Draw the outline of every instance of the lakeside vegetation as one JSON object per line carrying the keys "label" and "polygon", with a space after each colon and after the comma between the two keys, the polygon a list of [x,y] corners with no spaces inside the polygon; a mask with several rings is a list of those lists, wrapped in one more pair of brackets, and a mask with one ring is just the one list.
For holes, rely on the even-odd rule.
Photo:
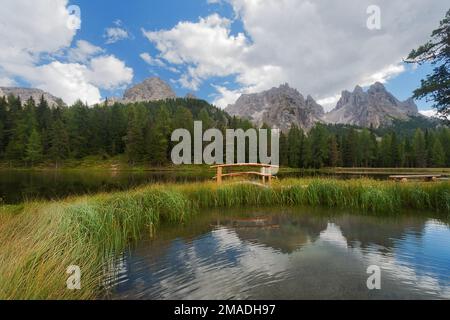
{"label": "lakeside vegetation", "polygon": [[[24,103],[14,96],[0,97],[0,161],[2,167],[83,167],[86,159],[98,159],[98,166],[103,167],[102,161],[111,165],[129,168],[163,167],[171,165],[170,154],[175,142],[171,142],[171,134],[175,128],[184,128],[193,133],[193,121],[202,121],[204,131],[211,128],[217,128],[223,132],[227,129],[250,129],[254,126],[247,120],[234,117],[202,100],[178,98],[170,100],[124,104],[118,103],[111,104],[107,101],[103,104],[90,107],[78,101],[71,107],[59,106],[50,108],[43,97],[38,103],[31,99]],[[407,121],[393,121],[393,126],[380,128],[361,128],[345,125],[330,125],[318,124],[307,133],[294,125],[289,132],[281,134],[279,156],[281,165],[296,168],[351,167],[450,167],[450,128],[422,117],[414,117]]]}
{"label": "lakeside vegetation", "polygon": [[[130,191],[71,198],[55,202],[34,202],[0,208],[0,299],[94,299],[105,292],[103,285],[114,257],[122,252],[131,244],[145,236],[154,236],[161,223],[182,223],[197,213],[200,209],[225,207],[296,206],[300,205],[347,209],[374,214],[397,214],[403,209],[430,210],[446,215],[450,215],[450,182],[420,183],[398,183],[365,179],[351,180],[315,179],[288,179],[274,182],[272,188],[263,188],[249,184],[228,183],[220,186],[211,182],[183,184],[157,184]],[[66,290],[66,268],[70,265],[80,265],[82,272],[82,290]]]}

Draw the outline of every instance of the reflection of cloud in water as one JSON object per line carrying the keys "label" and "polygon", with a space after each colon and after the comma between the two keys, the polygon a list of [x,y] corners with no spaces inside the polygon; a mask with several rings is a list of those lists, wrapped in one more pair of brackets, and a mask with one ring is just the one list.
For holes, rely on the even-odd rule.
{"label": "reflection of cloud in water", "polygon": [[[191,246],[183,249],[179,254],[178,261],[182,263],[183,273],[164,278],[159,281],[157,291],[161,294],[160,298],[165,299],[173,298],[178,299],[225,298],[246,298],[245,288],[254,288],[259,281],[254,280],[276,281],[277,274],[286,270],[289,259],[288,255],[277,252],[270,248],[243,242],[234,231],[226,228],[219,228],[211,232],[206,242],[214,244],[215,250],[213,255],[205,256],[203,249],[204,244],[194,240]],[[206,238],[202,238],[200,242],[204,242]],[[186,281],[188,277],[191,281]]]}
{"label": "reflection of cloud in water", "polygon": [[338,226],[333,223],[328,223],[327,228],[323,231],[320,234],[320,241],[324,241],[336,246],[347,249],[348,247],[347,240],[343,235],[341,230],[339,226]]}
{"label": "reflection of cloud in water", "polygon": [[[390,240],[392,247],[387,247],[365,239],[363,247],[353,235],[351,246],[338,222],[324,223],[325,228],[316,237],[317,222],[310,235],[302,224],[289,224],[287,234],[282,223],[279,229],[235,229],[227,227],[219,227],[188,242],[178,239],[174,240],[158,259],[148,259],[145,255],[152,255],[151,249],[142,256],[132,254],[127,258],[128,281],[120,280],[118,298],[197,299],[236,299],[253,298],[257,292],[264,292],[263,298],[272,298],[273,288],[295,286],[307,286],[308,282],[317,282],[319,287],[325,283],[335,287],[346,286],[352,290],[354,286],[359,288],[366,299],[368,294],[365,285],[367,266],[374,264],[382,267],[382,289],[379,298],[389,297],[389,290],[394,290],[417,297],[450,298],[450,284],[449,280],[450,264],[450,249],[441,243],[450,243],[450,228],[430,219],[419,234],[414,226],[414,232],[404,231],[402,235],[396,227],[395,238]],[[280,234],[292,235],[292,228],[298,228],[298,237],[287,236],[289,241],[294,241],[296,245],[280,245]],[[293,293],[288,298],[296,298],[297,290],[309,288],[291,289]],[[283,297],[284,289],[280,289],[281,294],[274,297]],[[300,279],[298,275],[300,269],[304,278]],[[286,251],[282,248],[295,248]],[[327,298],[329,291],[322,297]],[[319,296],[322,291],[315,291]]]}
{"label": "reflection of cloud in water", "polygon": [[[450,244],[450,232],[447,226],[435,220],[430,220],[426,224],[420,238],[416,238],[416,234],[406,233],[402,239],[396,239],[394,247],[391,254],[380,254],[380,247],[376,245],[372,245],[363,250],[357,247],[350,249],[354,254],[359,256],[366,260],[368,265],[378,265],[382,270],[382,276],[386,271],[389,277],[393,278],[402,282],[406,285],[412,285],[425,292],[434,295],[439,295],[445,298],[450,298],[450,246],[442,245],[444,243]],[[332,223],[329,223],[326,230],[321,233],[320,239],[341,248],[347,248],[348,244],[339,227]],[[435,258],[440,256],[440,260]]]}

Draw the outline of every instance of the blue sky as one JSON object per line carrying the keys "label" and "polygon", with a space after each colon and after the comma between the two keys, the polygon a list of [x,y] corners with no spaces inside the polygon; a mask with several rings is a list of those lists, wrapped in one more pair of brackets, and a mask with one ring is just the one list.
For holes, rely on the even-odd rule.
{"label": "blue sky", "polygon": [[[120,96],[126,88],[152,76],[158,76],[170,84],[180,97],[190,92],[221,107],[233,102],[243,93],[259,92],[287,82],[305,95],[310,94],[328,109],[334,106],[342,90],[351,90],[357,85],[367,86],[376,81],[384,82],[388,90],[402,100],[407,99],[431,69],[429,65],[415,68],[402,62],[410,50],[425,42],[448,8],[446,1],[437,0],[427,4],[420,0],[403,1],[397,0],[345,0],[338,3],[330,0],[268,0],[264,1],[244,0],[135,0],[131,1],[83,0],[36,0],[34,8],[25,0],[4,0],[0,12],[0,17],[7,27],[0,31],[0,86],[13,85],[38,87],[64,99],[70,103],[79,98],[90,103],[98,102],[107,97]],[[380,9],[380,27],[374,31],[365,25],[369,17],[368,7],[375,3]],[[66,24],[72,13],[70,9],[72,5],[79,6],[81,15],[77,19],[79,29],[68,29]],[[417,101],[419,108],[425,110],[430,108],[430,102]],[[22,20],[13,14],[22,11]]]}
{"label": "blue sky", "polygon": [[[81,0],[70,2],[81,7],[82,26],[74,39],[86,40],[94,44],[105,44],[105,29],[115,26],[114,22],[121,20],[121,27],[129,33],[130,38],[110,44],[104,46],[106,50],[126,62],[134,71],[133,83],[138,83],[151,76],[158,76],[170,84],[179,96],[183,96],[190,92],[201,98],[211,101],[216,90],[208,83],[204,83],[197,92],[174,83],[170,82],[170,79],[177,79],[178,74],[157,66],[150,66],[138,56],[145,51],[155,57],[159,52],[145,37],[142,32],[142,28],[149,30],[169,29],[173,27],[180,21],[196,21],[200,17],[206,16],[218,12],[223,16],[233,19],[233,11],[229,5],[221,4],[208,4],[206,0],[167,0],[163,1],[133,0],[133,2],[100,0],[92,1]],[[240,23],[238,21],[232,24],[232,33],[244,32]],[[123,89],[113,91],[101,90],[104,96],[113,94],[121,96]],[[214,77],[209,81],[220,83],[233,80],[227,77],[221,79]]]}

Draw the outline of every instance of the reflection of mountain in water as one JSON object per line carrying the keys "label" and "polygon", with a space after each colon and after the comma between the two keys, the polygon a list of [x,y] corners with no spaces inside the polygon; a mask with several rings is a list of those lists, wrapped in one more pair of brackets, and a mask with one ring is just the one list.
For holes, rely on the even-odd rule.
{"label": "reflection of mountain in water", "polygon": [[[437,221],[408,217],[386,218],[350,215],[335,216],[328,218],[322,215],[283,212],[270,214],[266,211],[244,215],[237,214],[200,216],[190,224],[182,227],[163,228],[155,240],[141,243],[138,247],[126,255],[122,267],[125,273],[117,281],[115,298],[183,299],[294,299],[317,298],[339,299],[434,298],[450,298],[450,247],[444,243],[450,243],[450,229]],[[367,278],[366,268],[373,264],[380,266],[382,270],[382,291],[368,291],[365,282]]]}
{"label": "reflection of mountain in water", "polygon": [[390,217],[360,216],[356,215],[350,216],[347,215],[338,217],[332,220],[341,228],[344,237],[346,238],[350,247],[357,245],[363,248],[367,248],[375,244],[386,249],[394,247],[395,239],[402,238],[406,231],[411,235],[420,236],[421,233],[427,220],[422,217],[405,217],[405,216],[396,218]]}
{"label": "reflection of mountain in water", "polygon": [[302,215],[298,216],[277,215],[273,216],[261,217],[257,219],[235,220],[222,221],[223,225],[228,226],[233,226],[238,237],[244,241],[249,241],[258,244],[264,245],[280,251],[284,253],[291,253],[304,245],[314,242],[319,236],[320,232],[326,228],[327,224],[326,220],[311,216]]}

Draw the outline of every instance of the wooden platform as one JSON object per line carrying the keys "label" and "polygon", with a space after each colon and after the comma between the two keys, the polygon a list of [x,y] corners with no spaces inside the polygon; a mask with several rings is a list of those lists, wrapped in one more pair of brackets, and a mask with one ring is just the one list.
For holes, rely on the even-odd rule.
{"label": "wooden platform", "polygon": [[[216,169],[217,173],[214,177],[218,184],[222,183],[224,177],[232,177],[247,176],[251,175],[261,177],[262,179],[262,183],[265,184],[266,180],[269,185],[271,182],[272,178],[274,178],[270,171],[271,168],[278,168],[278,166],[256,163],[238,163],[234,164],[224,164],[212,166],[210,167]],[[229,168],[234,168],[237,167],[259,167],[261,171],[254,171],[236,172],[224,173],[224,169]]]}
{"label": "wooden platform", "polygon": [[410,180],[415,180],[432,181],[436,181],[442,177],[442,175],[435,174],[432,174],[428,175],[392,175],[388,178],[395,181],[406,182]]}

